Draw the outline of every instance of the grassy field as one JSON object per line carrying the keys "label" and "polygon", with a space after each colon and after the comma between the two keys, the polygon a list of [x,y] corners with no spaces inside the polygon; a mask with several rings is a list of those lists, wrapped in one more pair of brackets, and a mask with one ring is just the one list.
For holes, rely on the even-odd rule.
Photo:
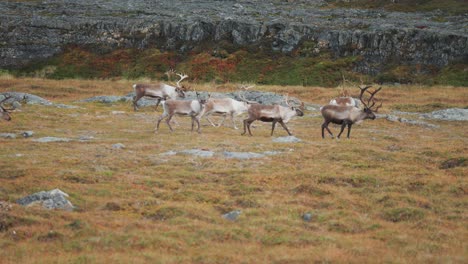
{"label": "grassy field", "polygon": [[[34,138],[0,139],[0,200],[12,203],[11,211],[0,207],[0,263],[323,263],[376,263],[466,263],[468,256],[467,239],[467,158],[468,142],[466,122],[427,121],[441,127],[433,129],[376,119],[354,127],[350,139],[333,140],[320,138],[321,117],[316,112],[306,112],[304,117],[294,119],[288,126],[301,143],[274,143],[269,135],[270,127],[267,123],[253,128],[253,137],[241,136],[239,131],[229,127],[213,128],[203,121],[203,133],[189,133],[190,119],[178,118],[179,125],[172,134],[163,122],[159,134],[153,132],[156,119],[162,109],[144,108],[135,113],[129,104],[74,103],[74,101],[97,95],[125,95],[131,90],[131,81],[110,81],[21,79],[2,77],[0,81],[0,92],[12,91],[33,93],[58,103],[78,105],[78,110],[30,105],[24,105],[22,111],[13,113],[11,122],[0,122],[0,133],[20,133],[26,130],[35,131]],[[379,95],[384,101],[383,114],[392,110],[411,111],[431,111],[439,108],[468,106],[467,88],[447,87],[400,86],[383,88]],[[14,203],[18,199],[35,192],[59,188],[70,195],[70,200],[78,209],[72,212],[48,211],[38,207],[23,207]],[[338,89],[295,86],[257,86],[258,90],[288,93],[309,103],[323,104],[338,94]],[[261,152],[278,151],[282,154],[248,160],[226,159],[219,154],[225,151]],[[214,157],[204,158],[187,155],[160,155],[164,152],[206,148],[217,153]],[[40,143],[31,140],[46,136],[64,137],[74,139],[84,136],[94,136],[92,140],[84,142]],[[197,90],[233,91],[236,84],[220,86],[195,85]],[[241,216],[235,221],[224,220],[221,215],[233,210],[242,210]],[[442,166],[448,159],[458,159],[460,166],[447,169]],[[273,138],[286,135],[285,131],[278,127]],[[302,219],[303,213],[313,214],[310,223]],[[111,148],[116,143],[125,144],[124,150]]]}

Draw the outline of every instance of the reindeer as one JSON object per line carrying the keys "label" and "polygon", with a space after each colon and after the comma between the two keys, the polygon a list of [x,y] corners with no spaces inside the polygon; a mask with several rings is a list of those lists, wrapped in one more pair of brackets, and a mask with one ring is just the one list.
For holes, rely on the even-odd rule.
{"label": "reindeer", "polygon": [[[179,84],[188,77],[188,75],[176,73],[180,78],[176,83],[176,87],[168,85],[163,83],[151,84],[134,84],[133,87],[136,95],[133,98],[133,104],[135,112],[139,108],[137,103],[141,98],[145,96],[157,99],[156,110],[160,103],[164,98],[177,99],[177,95],[178,96],[185,99],[185,93],[183,92],[187,90],[187,87]],[[175,72],[171,70],[165,73],[168,75]]]}
{"label": "reindeer", "polygon": [[[371,86],[364,87],[360,87],[361,90],[359,98],[364,107],[362,110],[357,107],[353,106],[339,105],[333,105],[329,104],[321,108],[321,113],[324,118],[324,122],[322,125],[322,138],[324,138],[324,130],[326,129],[333,139],[333,135],[328,127],[329,123],[341,124],[341,130],[337,137],[339,139],[346,126],[348,126],[347,138],[351,137],[350,136],[351,126],[356,123],[357,124],[361,123],[363,120],[368,119],[374,120],[376,118],[375,114],[382,105],[382,103],[374,109],[372,109],[376,103],[374,97],[377,92],[381,90],[381,87],[376,90],[372,92],[367,91]],[[371,97],[367,100],[367,104],[363,99],[363,96],[366,91],[369,93]],[[371,102],[373,103],[369,106]]]}
{"label": "reindeer", "polygon": [[11,96],[5,96],[5,98],[4,99],[0,101],[0,118],[4,120],[8,121],[12,120],[11,119],[10,113],[15,109],[7,109],[2,106],[3,103],[7,100],[11,98]]}
{"label": "reindeer", "polygon": [[[220,127],[224,122],[228,114],[231,118],[233,127],[237,130],[238,128],[235,123],[234,117],[248,111],[248,109],[252,103],[257,103],[255,102],[246,100],[245,97],[240,94],[239,95],[242,101],[240,101],[230,98],[211,98],[210,93],[201,113],[198,115],[198,120],[205,116],[212,126],[216,127]],[[209,115],[222,115],[223,118],[220,124],[216,125],[209,119]],[[241,87],[240,89],[248,90],[254,86],[250,86],[248,87]]]}
{"label": "reindeer", "polygon": [[200,94],[196,91],[197,100],[174,100],[170,99],[168,100],[164,100],[162,103],[164,111],[162,115],[158,118],[157,125],[155,129],[155,134],[159,129],[160,122],[164,119],[166,119],[166,122],[172,132],[173,130],[170,124],[171,118],[175,115],[190,116],[192,120],[192,127],[191,132],[194,128],[194,122],[196,122],[198,127],[197,132],[200,133],[200,125],[199,120],[197,117],[203,109],[203,105],[206,103],[206,99],[201,99]]}
{"label": "reindeer", "polygon": [[289,105],[288,97],[286,95],[285,102],[288,107],[283,106],[279,105],[268,105],[254,104],[249,107],[248,114],[248,118],[243,121],[244,125],[244,132],[240,135],[245,135],[248,128],[249,135],[252,136],[250,126],[254,121],[259,120],[263,122],[272,122],[272,126],[271,135],[272,137],[275,127],[276,123],[280,123],[281,126],[287,131],[288,135],[292,135],[288,128],[284,125],[289,122],[292,117],[297,116],[304,116],[304,105],[303,101],[299,107]]}

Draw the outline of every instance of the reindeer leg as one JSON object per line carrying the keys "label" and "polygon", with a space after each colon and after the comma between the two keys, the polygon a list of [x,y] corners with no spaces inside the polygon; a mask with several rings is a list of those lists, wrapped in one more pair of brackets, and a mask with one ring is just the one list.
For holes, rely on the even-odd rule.
{"label": "reindeer leg", "polygon": [[248,119],[244,120],[243,119],[244,130],[242,134],[240,135],[245,135],[246,134],[247,120]]}
{"label": "reindeer leg", "polygon": [[234,129],[238,130],[238,128],[235,123],[234,116],[234,112],[233,112],[230,114],[231,118],[231,119]]}
{"label": "reindeer leg", "polygon": [[282,120],[279,121],[279,122],[282,126],[287,132],[289,136],[292,136],[292,134]]}
{"label": "reindeer leg", "polygon": [[200,135],[201,132],[201,129],[199,119],[198,119],[194,117],[193,119],[197,124],[197,128],[198,126],[197,131]]}
{"label": "reindeer leg", "polygon": [[157,103],[156,101],[155,111],[156,111],[161,101],[161,98],[158,98]]}
{"label": "reindeer leg", "polygon": [[219,127],[223,125],[225,121],[227,116],[226,115],[225,113],[223,116],[223,118],[219,124],[216,126]]}
{"label": "reindeer leg", "polygon": [[348,126],[348,130],[347,137],[349,140],[350,136],[350,135],[352,123],[349,123]]}
{"label": "reindeer leg", "polygon": [[134,111],[137,111],[138,109],[138,105],[137,103],[138,101],[141,97],[134,96],[133,99],[133,103]]}
{"label": "reindeer leg", "polygon": [[213,127],[217,127],[219,126],[213,123],[215,122],[212,122],[212,121],[207,115],[206,118]]}
{"label": "reindeer leg", "polygon": [[169,115],[169,116],[166,120],[166,122],[169,127],[171,131],[172,133],[173,131],[173,130],[170,124],[171,118],[172,120],[173,115]]}
{"label": "reindeer leg", "polygon": [[163,113],[163,115],[161,115],[158,119],[157,125],[155,130],[155,134],[159,129],[159,126],[161,121],[169,115]]}
{"label": "reindeer leg", "polygon": [[345,123],[344,121],[341,127],[340,133],[338,134],[337,138],[340,138],[340,136],[344,130],[347,125],[346,121]]}
{"label": "reindeer leg", "polygon": [[324,130],[326,129],[333,139],[333,135],[332,133],[328,127],[329,122],[325,121],[322,125],[322,138],[324,138]]}
{"label": "reindeer leg", "polygon": [[273,136],[273,131],[274,133],[275,126],[277,122],[278,121],[273,121],[272,124],[271,136]]}
{"label": "reindeer leg", "polygon": [[247,124],[247,126],[249,133],[250,136],[253,136],[251,132],[250,125],[256,120],[249,120]]}

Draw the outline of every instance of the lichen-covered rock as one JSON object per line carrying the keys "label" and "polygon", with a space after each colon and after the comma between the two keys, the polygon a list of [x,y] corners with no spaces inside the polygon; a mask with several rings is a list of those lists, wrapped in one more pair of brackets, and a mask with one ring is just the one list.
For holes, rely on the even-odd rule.
{"label": "lichen-covered rock", "polygon": [[35,193],[17,200],[17,203],[24,206],[31,206],[37,204],[42,204],[43,208],[50,209],[59,209],[69,211],[73,211],[74,207],[71,202],[66,199],[70,196],[59,189],[55,189],[50,191],[43,191]]}
{"label": "lichen-covered rock", "polygon": [[468,109],[452,108],[448,109],[441,110],[435,111],[434,111],[428,114],[421,115],[425,118],[441,120],[450,121],[468,121]]}

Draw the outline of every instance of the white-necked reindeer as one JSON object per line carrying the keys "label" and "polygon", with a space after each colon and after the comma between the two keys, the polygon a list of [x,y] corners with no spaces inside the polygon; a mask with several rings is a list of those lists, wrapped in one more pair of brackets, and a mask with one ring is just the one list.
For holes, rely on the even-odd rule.
{"label": "white-necked reindeer", "polygon": [[10,112],[14,109],[8,109],[4,107],[3,106],[2,104],[7,100],[11,98],[11,96],[5,96],[5,98],[0,101],[0,119],[7,120],[5,121],[10,121],[11,119]]}
{"label": "white-necked reindeer", "polygon": [[[180,78],[176,83],[176,87],[162,83],[150,84],[134,84],[133,88],[135,92],[135,96],[133,98],[133,104],[135,112],[138,108],[137,102],[144,96],[152,98],[157,99],[156,110],[161,101],[167,98],[173,99],[177,99],[177,97],[185,98],[185,92],[188,88],[180,84],[184,79],[188,78],[188,75],[176,73]],[[174,71],[173,70],[166,72],[167,76],[175,72]]]}
{"label": "white-necked reindeer", "polygon": [[275,127],[276,123],[278,123],[287,131],[288,135],[292,135],[288,128],[284,125],[289,122],[293,116],[304,116],[304,105],[303,101],[299,107],[290,105],[287,96],[285,100],[287,107],[279,105],[269,105],[253,104],[249,107],[248,114],[248,118],[243,121],[244,125],[244,130],[242,135],[246,134],[247,129],[251,137],[252,135],[250,128],[251,125],[254,121],[259,120],[263,122],[272,122],[272,126],[271,135],[272,137]]}
{"label": "white-necked reindeer", "polygon": [[[337,137],[339,138],[347,125],[348,127],[347,139],[350,137],[351,126],[356,123],[358,124],[367,118],[372,120],[376,118],[375,114],[382,105],[382,103],[374,109],[372,109],[375,105],[375,101],[374,97],[377,92],[381,90],[381,87],[376,90],[372,92],[366,90],[372,86],[368,86],[361,88],[359,99],[365,108],[359,109],[358,107],[341,105],[327,105],[321,108],[321,112],[324,119],[324,122],[321,127],[322,129],[322,138],[324,138],[324,130],[326,129],[333,138],[333,135],[328,127],[329,123],[340,124],[341,126],[341,130]],[[366,91],[370,94],[370,98],[367,100],[367,104],[363,99],[363,96]],[[372,102],[371,106],[369,104]]]}
{"label": "white-necked reindeer", "polygon": [[205,99],[201,99],[200,94],[196,91],[197,100],[173,100],[171,99],[162,101],[164,111],[162,115],[158,119],[155,131],[156,134],[159,129],[160,122],[164,119],[166,119],[166,122],[172,132],[173,130],[170,124],[171,118],[175,115],[186,116],[190,116],[192,120],[192,127],[191,132],[194,128],[194,123],[196,122],[198,127],[197,132],[200,133],[200,127],[199,120],[197,117],[203,109],[203,105],[206,101]]}
{"label": "white-necked reindeer", "polygon": [[[239,95],[242,101],[240,101],[230,98],[213,98],[209,95],[207,100],[202,111],[198,117],[199,121],[203,116],[209,121],[212,126],[219,127],[223,124],[227,116],[229,115],[231,119],[233,127],[237,130],[238,128],[235,123],[234,117],[246,112],[250,106],[254,102],[246,100],[240,93]],[[222,121],[216,126],[209,118],[210,115],[218,115],[223,116]],[[240,89],[248,90],[254,86],[250,86],[248,87],[241,87]]]}

